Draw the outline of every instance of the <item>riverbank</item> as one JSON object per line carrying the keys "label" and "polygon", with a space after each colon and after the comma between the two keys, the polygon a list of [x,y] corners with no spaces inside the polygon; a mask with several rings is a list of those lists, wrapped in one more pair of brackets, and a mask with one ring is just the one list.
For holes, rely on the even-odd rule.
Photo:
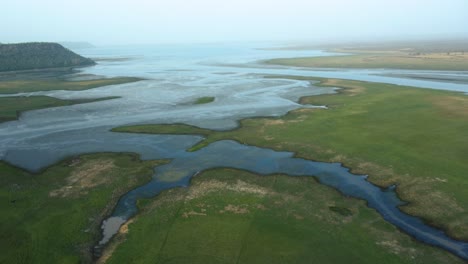
{"label": "riverbank", "polygon": [[234,139],[242,143],[270,148],[277,150],[295,152],[298,157],[329,162],[341,162],[358,174],[368,174],[371,182],[383,187],[398,184],[397,192],[401,198],[410,203],[401,208],[404,212],[423,218],[427,223],[446,230],[451,236],[459,239],[468,240],[468,205],[462,201],[468,200],[468,195],[464,190],[468,187],[468,183],[464,174],[468,169],[467,165],[463,158],[466,154],[468,124],[466,124],[468,99],[460,93],[364,82],[329,79],[303,78],[287,76],[270,76],[269,78],[296,78],[313,81],[322,81],[321,85],[344,88],[339,94],[307,97],[300,101],[304,104],[327,105],[329,109],[304,109],[293,111],[281,118],[256,118],[243,120],[239,129],[225,132],[203,130],[185,125],[154,125],[118,128],[119,132],[160,133],[189,133],[205,135],[206,139],[191,150],[196,150],[215,141],[225,139]]}
{"label": "riverbank", "polygon": [[462,263],[459,259],[438,249],[418,243],[402,233],[385,221],[374,211],[368,208],[363,201],[347,198],[335,191],[318,183],[312,177],[292,177],[284,175],[259,176],[245,171],[230,169],[216,169],[203,172],[192,179],[190,187],[173,189],[164,192],[156,198],[139,201],[140,213],[124,225],[117,236],[111,243],[98,263],[188,263],[307,263],[311,260],[321,263]]}
{"label": "riverbank", "polygon": [[149,181],[153,172],[153,167],[164,163],[164,161],[141,161],[138,156],[131,154],[118,154],[102,153],[70,158],[48,168],[39,174],[35,175],[13,167],[0,161],[0,209],[2,213],[0,217],[1,222],[0,231],[1,236],[0,243],[4,252],[0,257],[0,263],[92,263],[91,248],[101,236],[100,226],[102,221],[113,209],[119,198],[128,191]]}

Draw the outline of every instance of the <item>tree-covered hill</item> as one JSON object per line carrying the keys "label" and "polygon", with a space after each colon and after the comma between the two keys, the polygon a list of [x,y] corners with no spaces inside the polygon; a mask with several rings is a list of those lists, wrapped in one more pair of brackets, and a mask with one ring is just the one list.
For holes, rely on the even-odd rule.
{"label": "tree-covered hill", "polygon": [[38,43],[33,43],[3,44],[0,44],[0,71],[10,71],[27,70],[51,68],[70,67],[94,65],[94,61],[88,58],[83,57],[65,48],[61,45],[56,43]]}

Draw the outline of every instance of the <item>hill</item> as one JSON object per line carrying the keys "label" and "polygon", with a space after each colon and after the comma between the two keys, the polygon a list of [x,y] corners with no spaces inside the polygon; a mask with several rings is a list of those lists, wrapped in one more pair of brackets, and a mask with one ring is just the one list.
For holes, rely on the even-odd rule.
{"label": "hill", "polygon": [[86,42],[81,42],[63,41],[65,42],[60,42],[58,43],[68,49],[72,50],[77,49],[92,48],[96,47],[90,43]]}
{"label": "hill", "polygon": [[83,57],[65,48],[61,45],[56,43],[20,43],[16,44],[0,44],[0,71],[9,71],[30,70],[52,68],[73,67],[95,65],[94,61],[88,58]]}

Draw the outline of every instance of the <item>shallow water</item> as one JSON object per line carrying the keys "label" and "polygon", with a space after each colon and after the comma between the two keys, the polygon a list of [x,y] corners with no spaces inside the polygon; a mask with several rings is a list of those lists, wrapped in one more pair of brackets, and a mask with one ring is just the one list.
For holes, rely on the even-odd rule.
{"label": "shallow water", "polygon": [[[333,55],[318,51],[291,51],[259,50],[247,45],[198,45],[194,46],[138,46],[95,48],[79,51],[86,56],[104,58],[121,58],[117,60],[102,60],[98,65],[82,69],[78,74],[71,74],[69,78],[81,78],[79,74],[90,74],[106,76],[135,76],[149,79],[133,83],[109,86],[83,91],[52,91],[21,94],[26,95],[46,95],[64,99],[89,98],[118,96],[122,98],[85,104],[37,110],[24,113],[19,120],[0,124],[0,158],[8,162],[31,171],[38,171],[66,157],[93,152],[138,152],[142,159],[173,159],[172,163],[156,168],[153,182],[134,190],[122,197],[111,218],[103,223],[104,236],[100,244],[105,244],[123,222],[136,213],[135,200],[140,197],[152,197],[162,190],[176,186],[186,186],[193,175],[202,170],[215,167],[231,167],[249,170],[260,174],[285,173],[292,175],[315,175],[323,183],[333,187],[348,195],[367,200],[370,207],[375,208],[385,219],[421,241],[444,248],[462,257],[468,258],[468,244],[452,240],[439,230],[426,226],[419,219],[402,214],[396,207],[401,204],[392,190],[383,191],[366,181],[365,177],[352,175],[340,165],[315,162],[292,158],[292,154],[242,145],[231,141],[217,142],[195,153],[186,153],[186,149],[200,141],[202,137],[192,136],[128,134],[108,132],[113,127],[127,124],[148,123],[185,123],[213,129],[229,129],[235,127],[239,119],[256,116],[278,116],[303,106],[296,102],[302,96],[336,92],[333,88],[316,87],[305,81],[261,78],[266,74],[282,74],[340,78],[390,83],[468,92],[468,86],[462,84],[400,77],[406,74],[421,74],[439,76],[448,72],[380,70],[322,70],[260,65],[254,61],[278,57],[321,56]],[[202,96],[215,96],[216,102],[194,106],[193,101]],[[385,76],[390,74],[401,76],[396,78]],[[458,72],[464,78],[468,73]]]}

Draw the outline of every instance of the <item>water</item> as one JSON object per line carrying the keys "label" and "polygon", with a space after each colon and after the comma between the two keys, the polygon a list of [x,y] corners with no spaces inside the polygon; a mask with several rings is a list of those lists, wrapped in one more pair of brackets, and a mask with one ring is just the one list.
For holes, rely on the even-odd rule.
{"label": "water", "polygon": [[[138,46],[95,48],[80,51],[83,55],[117,60],[102,60],[98,65],[82,69],[80,73],[105,76],[134,76],[148,79],[134,83],[108,86],[84,91],[54,91],[27,93],[22,95],[46,95],[64,99],[91,98],[120,95],[119,99],[32,111],[22,114],[19,120],[0,124],[0,158],[14,165],[33,171],[38,171],[66,157],[93,152],[134,152],[140,154],[142,159],[173,159],[172,163],[156,168],[153,181],[130,192],[121,198],[112,216],[103,223],[103,238],[99,245],[104,245],[115,233],[123,222],[136,213],[135,200],[142,197],[152,197],[165,189],[177,186],[186,186],[193,175],[207,168],[222,167],[231,167],[248,170],[260,174],[280,173],[316,176],[322,183],[333,187],[348,195],[365,200],[389,222],[421,241],[441,247],[468,260],[468,247],[466,243],[451,239],[441,231],[425,225],[418,219],[401,213],[396,207],[403,203],[397,199],[393,190],[384,191],[366,181],[365,177],[353,175],[339,164],[331,164],[315,162],[293,158],[291,153],[280,152],[243,145],[230,141],[217,142],[197,152],[189,153],[184,150],[203,139],[197,136],[151,135],[116,133],[108,132],[112,127],[129,124],[150,123],[184,123],[212,129],[228,129],[236,127],[239,119],[256,116],[278,116],[303,106],[296,102],[302,96],[336,92],[334,88],[317,87],[306,81],[261,78],[266,74],[281,74],[341,78],[468,92],[468,86],[462,83],[437,81],[404,77],[412,74],[428,76],[468,76],[467,72],[441,72],[386,70],[324,70],[260,65],[254,61],[278,57],[321,56],[334,55],[318,51],[283,51],[254,49],[265,46],[235,45],[198,45],[194,46]],[[202,105],[191,104],[197,97],[215,96],[215,102]],[[84,78],[75,74],[69,78]]]}

